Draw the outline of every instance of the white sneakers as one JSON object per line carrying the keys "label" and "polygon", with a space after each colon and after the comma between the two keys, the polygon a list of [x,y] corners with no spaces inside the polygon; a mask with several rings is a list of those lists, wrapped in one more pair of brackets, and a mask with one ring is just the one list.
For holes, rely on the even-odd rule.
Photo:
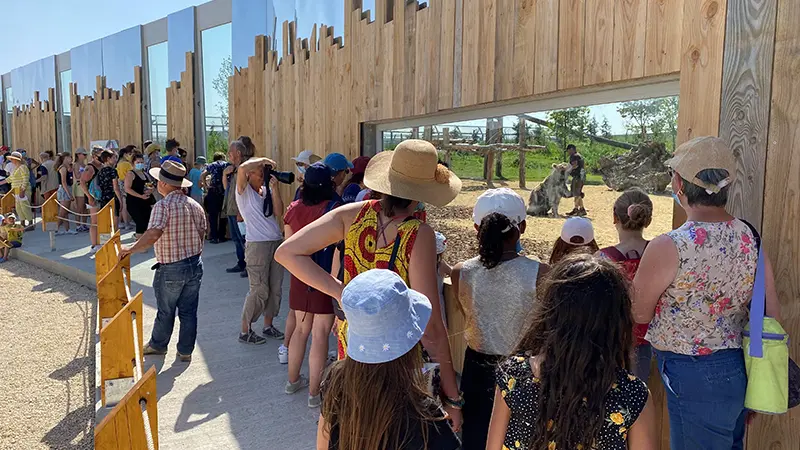
{"label": "white sneakers", "polygon": [[283,344],[279,347],[278,352],[278,359],[280,364],[288,364],[288,348],[283,345]]}

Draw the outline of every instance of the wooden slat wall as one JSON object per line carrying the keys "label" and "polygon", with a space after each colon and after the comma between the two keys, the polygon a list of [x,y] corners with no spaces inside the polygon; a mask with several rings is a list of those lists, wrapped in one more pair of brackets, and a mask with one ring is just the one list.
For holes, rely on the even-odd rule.
{"label": "wooden slat wall", "polygon": [[90,142],[96,140],[117,140],[121,146],[132,145],[141,146],[143,141],[142,128],[142,96],[141,92],[142,80],[142,71],[138,65],[134,69],[134,82],[128,83],[122,87],[122,91],[114,90],[106,87],[105,77],[97,77],[94,97],[86,96],[82,98],[77,94],[77,83],[70,83],[70,93],[71,113],[70,120],[73,151],[81,146],[89,151]]}
{"label": "wooden slat wall", "polygon": [[[268,42],[263,36],[256,39],[256,56],[230,78],[231,138],[244,134],[252,137],[259,154],[273,157],[284,168],[292,167],[291,157],[308,148],[321,155],[336,151],[355,158],[360,152],[360,123],[431,114],[458,106],[477,105],[644,76],[647,53],[645,30],[649,0],[626,0],[625,14],[618,13],[613,2],[574,0],[437,0],[420,9],[420,2],[378,0],[378,10],[387,14],[372,21],[370,11],[362,11],[358,2],[346,2],[344,45],[333,29],[322,24],[304,32],[312,32],[310,41],[298,40],[294,22],[281,24],[285,45],[280,55],[267,52]],[[666,32],[655,39],[653,60],[648,75],[656,76],[678,71],[672,59],[680,45],[681,32]],[[655,8],[653,18],[666,30],[682,29],[681,14]],[[632,15],[640,20],[623,33],[615,33],[615,22]],[[186,107],[168,109],[168,124],[182,120],[172,115],[187,113]],[[460,81],[456,80],[457,65],[461,64]]]}
{"label": "wooden slat wall", "polygon": [[167,89],[167,132],[168,138],[175,138],[187,152],[189,160],[194,161],[196,153],[195,148],[195,132],[194,127],[195,123],[194,92],[194,52],[187,52],[185,56],[185,69],[181,74],[180,82],[173,81]]}
{"label": "wooden slat wall", "polygon": [[14,107],[12,115],[12,129],[11,136],[13,144],[12,149],[26,149],[29,156],[38,160],[40,152],[49,151],[55,153],[57,149],[56,142],[56,133],[55,90],[51,88],[48,92],[48,99],[44,101],[40,100],[38,91],[34,93],[34,100],[31,104],[20,107]]}
{"label": "wooden slat wall", "polygon": [[[782,324],[792,337],[790,341],[790,354],[796,361],[800,360],[800,302],[800,272],[797,267],[800,260],[800,164],[800,78],[800,29],[797,25],[800,21],[800,3],[796,1],[780,0],[777,4],[777,22],[775,26],[774,63],[772,74],[771,108],[767,142],[765,187],[763,207],[763,228],[764,244],[773,266],[778,294],[781,301]],[[786,450],[800,448],[800,408],[795,408],[787,414],[777,416],[757,415],[748,432],[748,449],[763,449]],[[758,13],[767,17],[777,1],[749,1],[748,3],[765,3],[766,13]]]}

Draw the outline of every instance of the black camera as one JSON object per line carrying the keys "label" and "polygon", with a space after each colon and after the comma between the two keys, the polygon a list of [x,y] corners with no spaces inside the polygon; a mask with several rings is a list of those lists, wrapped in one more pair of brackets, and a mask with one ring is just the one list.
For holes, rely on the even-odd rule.
{"label": "black camera", "polygon": [[275,171],[272,166],[268,165],[264,165],[264,179],[267,184],[269,182],[270,176],[274,176],[279,182],[286,184],[290,184],[294,183],[295,179],[295,174],[292,172],[285,172]]}

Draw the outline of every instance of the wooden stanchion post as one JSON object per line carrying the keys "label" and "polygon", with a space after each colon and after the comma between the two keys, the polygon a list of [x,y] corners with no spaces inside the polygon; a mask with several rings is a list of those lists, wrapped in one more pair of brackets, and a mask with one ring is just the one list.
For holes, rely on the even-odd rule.
{"label": "wooden stanchion post", "polygon": [[526,122],[524,118],[519,118],[518,130],[520,150],[519,153],[519,185],[520,189],[526,189],[526,153],[525,149],[527,138]]}
{"label": "wooden stanchion post", "polygon": [[46,199],[42,206],[42,230],[45,232],[49,232],[50,238],[50,245],[51,251],[56,251],[56,246],[55,233],[58,229],[58,213],[59,207],[56,201],[57,194],[53,193],[48,199]]}
{"label": "wooden stanchion post", "polygon": [[445,150],[445,157],[444,161],[448,167],[451,167],[451,150],[449,149],[450,143],[450,137],[449,128],[445,127],[443,130],[443,135],[442,146]]}

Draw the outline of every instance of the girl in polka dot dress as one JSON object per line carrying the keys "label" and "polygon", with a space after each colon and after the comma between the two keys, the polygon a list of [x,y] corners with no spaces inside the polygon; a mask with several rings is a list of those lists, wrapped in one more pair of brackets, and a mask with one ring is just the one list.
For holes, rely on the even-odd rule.
{"label": "girl in polka dot dress", "polygon": [[499,364],[496,380],[497,386],[487,448],[491,450],[622,449],[656,449],[655,412],[646,384],[631,373],[630,355],[634,341],[630,299],[627,279],[612,262],[595,256],[578,254],[569,256],[554,266],[546,278],[540,300],[535,304],[532,322],[514,354]]}

